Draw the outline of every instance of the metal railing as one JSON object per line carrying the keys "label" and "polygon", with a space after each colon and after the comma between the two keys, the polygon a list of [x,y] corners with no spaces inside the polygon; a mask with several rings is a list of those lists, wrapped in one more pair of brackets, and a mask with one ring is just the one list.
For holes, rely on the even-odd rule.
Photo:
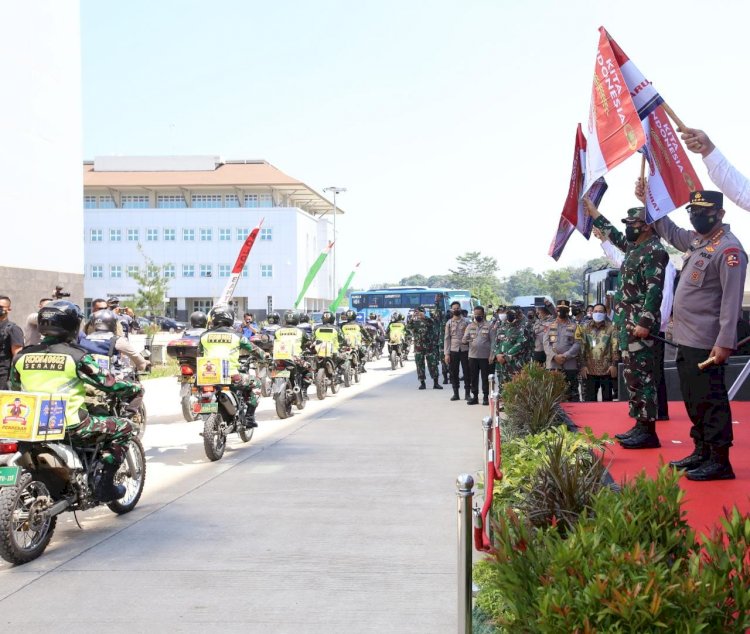
{"label": "metal railing", "polygon": [[474,478],[469,474],[464,473],[458,476],[456,483],[458,504],[458,634],[471,634],[472,630],[472,525],[474,485]]}

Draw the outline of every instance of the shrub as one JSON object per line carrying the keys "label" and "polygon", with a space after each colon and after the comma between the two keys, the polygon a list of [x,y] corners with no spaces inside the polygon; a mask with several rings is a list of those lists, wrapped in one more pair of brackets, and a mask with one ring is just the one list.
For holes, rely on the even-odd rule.
{"label": "shrub", "polygon": [[563,374],[549,371],[534,363],[529,363],[509,381],[503,385],[502,396],[506,418],[503,424],[503,434],[509,438],[539,433],[561,423],[559,407],[567,392],[567,384]]}

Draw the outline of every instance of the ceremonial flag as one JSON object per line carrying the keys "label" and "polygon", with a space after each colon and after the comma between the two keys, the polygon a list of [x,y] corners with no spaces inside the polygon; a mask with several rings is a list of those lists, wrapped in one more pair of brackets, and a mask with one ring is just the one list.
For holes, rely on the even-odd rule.
{"label": "ceremonial flag", "polygon": [[549,255],[556,261],[558,260],[568,240],[575,230],[575,226],[570,223],[565,217],[561,215],[557,231],[550,246]]}
{"label": "ceremonial flag", "polygon": [[348,277],[345,283],[342,287],[338,295],[332,304],[330,305],[329,310],[334,313],[343,301],[350,286],[357,269],[361,263],[358,262]]}
{"label": "ceremonial flag", "polygon": [[646,134],[646,144],[642,150],[649,164],[649,173],[645,203],[649,222],[655,221],[688,202],[692,191],[704,189],[663,107],[659,106],[643,121]]}
{"label": "ceremonial flag", "polygon": [[257,236],[263,223],[264,219],[261,219],[257,227],[252,230],[244,241],[237,259],[231,272],[230,277],[216,305],[228,305],[232,298],[237,284],[250,252]]}
{"label": "ceremonial flag", "polygon": [[330,242],[324,249],[313,264],[306,277],[303,283],[302,288],[295,302],[294,307],[296,309],[303,299],[306,292],[322,266],[328,255],[334,243]]}
{"label": "ceremonial flag", "polygon": [[584,169],[584,192],[588,191],[596,181],[614,167],[636,152],[645,142],[645,135],[639,115],[606,31],[602,27],[600,37],[594,72],[591,102],[587,133],[587,159]]}

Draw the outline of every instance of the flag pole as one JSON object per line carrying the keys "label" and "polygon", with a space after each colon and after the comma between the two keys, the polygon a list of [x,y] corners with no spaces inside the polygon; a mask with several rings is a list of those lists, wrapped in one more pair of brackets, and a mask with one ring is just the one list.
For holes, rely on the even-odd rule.
{"label": "flag pole", "polygon": [[669,105],[665,102],[661,104],[665,111],[673,121],[677,124],[679,133],[687,129],[687,127],[675,113]]}
{"label": "flag pole", "polygon": [[646,159],[646,157],[644,153],[641,154],[642,162],[641,160],[640,175],[640,179],[642,183],[645,179]]}

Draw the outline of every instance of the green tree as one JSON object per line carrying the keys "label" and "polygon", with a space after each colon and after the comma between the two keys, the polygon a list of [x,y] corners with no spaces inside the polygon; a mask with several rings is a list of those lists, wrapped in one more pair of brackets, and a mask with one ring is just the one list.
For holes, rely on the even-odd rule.
{"label": "green tree", "polygon": [[543,275],[547,290],[547,294],[551,295],[555,302],[561,299],[575,300],[582,298],[582,281],[574,274],[578,271],[573,267],[566,267],[562,269],[552,269],[545,271]]}
{"label": "green tree", "polygon": [[398,284],[400,286],[427,286],[427,279],[424,275],[418,274],[408,276],[401,279]]}
{"label": "green tree", "polygon": [[170,279],[164,276],[162,267],[156,264],[144,251],[139,243],[138,249],[144,259],[144,265],[131,275],[138,285],[133,301],[137,310],[153,315],[163,315],[166,295],[168,290]]}
{"label": "green tree", "polygon": [[535,273],[532,268],[526,268],[518,271],[506,278],[501,282],[501,294],[511,301],[514,297],[522,295],[530,295],[539,296],[547,294],[547,286],[543,275]]}
{"label": "green tree", "polygon": [[[498,270],[497,260],[490,256],[483,256],[480,251],[466,253],[456,258],[457,265],[455,269],[450,269],[451,288],[466,288],[474,295],[481,298],[483,296],[494,305],[500,294],[500,282],[496,274]],[[494,301],[489,300],[494,296]]]}
{"label": "green tree", "polygon": [[427,278],[427,286],[431,288],[462,288],[456,285],[451,275],[445,274],[440,275],[432,275]]}

